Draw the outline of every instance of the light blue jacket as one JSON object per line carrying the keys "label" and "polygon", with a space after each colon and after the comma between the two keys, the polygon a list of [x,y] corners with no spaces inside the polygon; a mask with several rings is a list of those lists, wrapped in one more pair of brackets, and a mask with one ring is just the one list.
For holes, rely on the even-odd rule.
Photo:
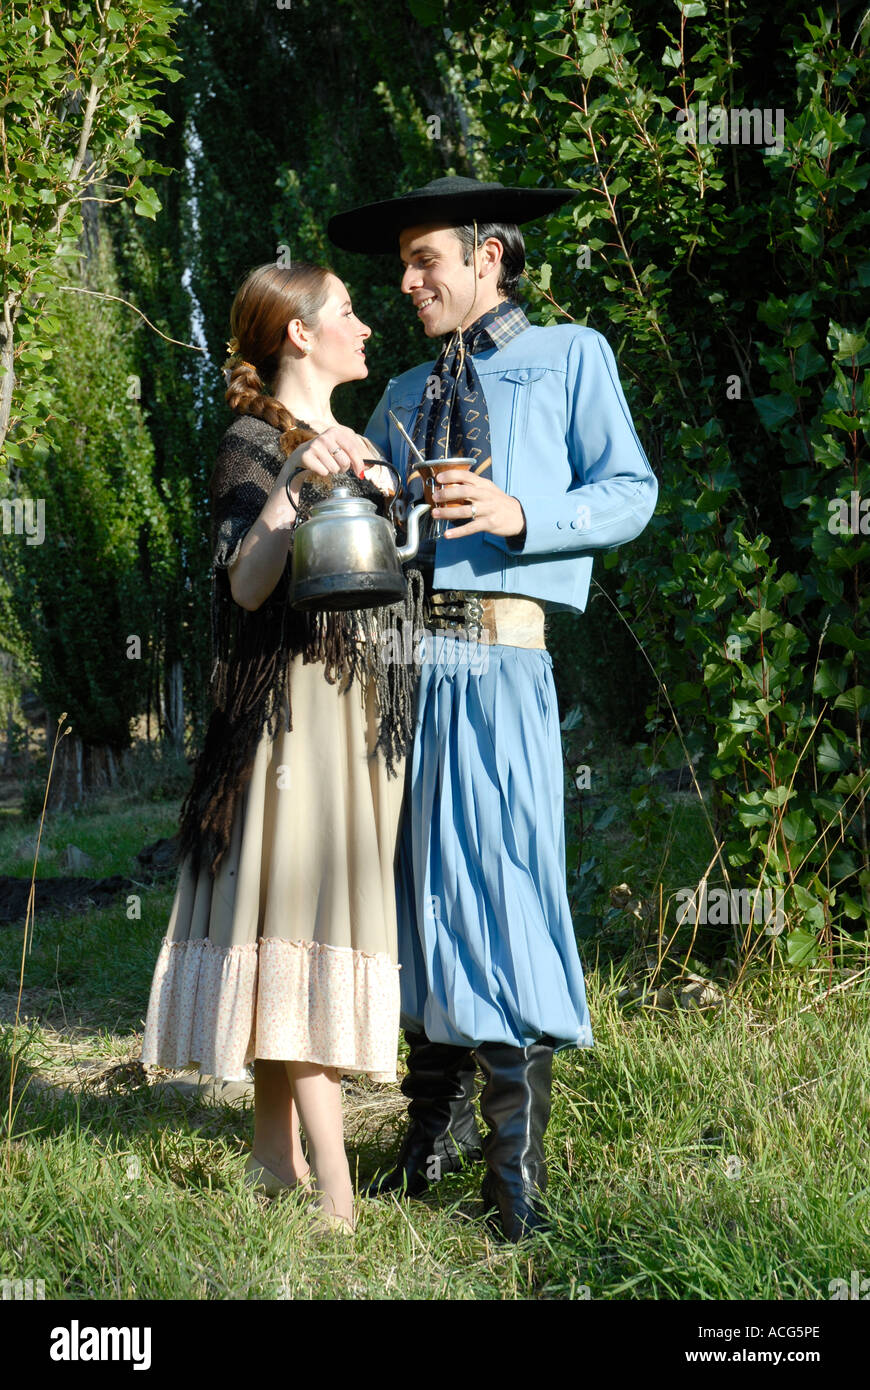
{"label": "light blue jacket", "polygon": [[[487,591],[532,597],[545,602],[548,610],[585,610],[595,551],[612,549],[639,536],[654,512],[659,485],[637,436],[619,380],[614,354],[604,337],[594,329],[573,325],[527,328],[505,346],[473,355],[488,406],[492,448],[492,468],[484,475],[521,502],[528,527],[524,544],[485,532],[437,542],[433,583],[436,589]],[[391,379],[367,426],[365,435],[406,478],[409,448],[387,413],[391,410],[410,433],[435,359]]]}

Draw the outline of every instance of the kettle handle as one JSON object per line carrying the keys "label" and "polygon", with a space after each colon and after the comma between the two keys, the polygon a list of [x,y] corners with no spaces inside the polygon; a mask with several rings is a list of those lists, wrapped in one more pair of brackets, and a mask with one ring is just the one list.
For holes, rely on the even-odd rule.
{"label": "kettle handle", "polygon": [[395,475],[397,484],[394,496],[389,503],[387,509],[391,521],[395,522],[393,511],[396,502],[403,492],[403,485],[400,473],[396,467],[391,463],[384,460],[379,460],[380,466],[388,468]]}

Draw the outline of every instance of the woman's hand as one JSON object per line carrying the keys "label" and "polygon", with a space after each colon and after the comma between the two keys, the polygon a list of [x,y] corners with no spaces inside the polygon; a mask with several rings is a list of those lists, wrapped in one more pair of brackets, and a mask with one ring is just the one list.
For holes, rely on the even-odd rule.
{"label": "woman's hand", "polygon": [[396,471],[384,461],[380,462],[370,460],[364,474],[366,480],[370,482],[387,497],[395,496],[397,484]]}
{"label": "woman's hand", "polygon": [[353,470],[358,478],[364,472],[364,462],[370,453],[370,449],[362,438],[347,426],[331,426],[313,439],[306,441],[295,449],[289,458],[293,468],[303,467],[321,475],[326,475]]}
{"label": "woman's hand", "polygon": [[[444,533],[446,538],[469,535],[482,531],[505,537],[521,536],[526,528],[525,514],[518,499],[506,493],[490,480],[468,470],[446,469],[439,474],[439,486],[433,487],[433,518],[467,523],[453,526]],[[452,506],[448,509],[442,504],[449,502],[463,502],[462,507]]]}
{"label": "woman's hand", "polygon": [[[403,499],[395,495],[395,481],[388,468],[376,465],[367,467],[364,476],[391,502],[393,519],[404,520]],[[319,470],[303,466],[294,472],[286,471],[284,481],[276,485],[276,493],[285,495],[286,480],[289,479],[289,494],[291,502],[297,513],[303,484],[311,479]],[[295,516],[291,524],[295,524]]]}

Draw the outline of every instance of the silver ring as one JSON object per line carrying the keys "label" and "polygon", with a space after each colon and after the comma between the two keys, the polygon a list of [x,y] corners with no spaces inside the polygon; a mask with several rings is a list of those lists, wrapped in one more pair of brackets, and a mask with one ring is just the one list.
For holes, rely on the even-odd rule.
{"label": "silver ring", "polygon": [[476,507],[473,501],[471,504],[471,518],[473,521],[476,517]]}
{"label": "silver ring", "polygon": [[331,455],[335,455],[343,450],[342,446],[338,445],[336,448],[329,450]]}

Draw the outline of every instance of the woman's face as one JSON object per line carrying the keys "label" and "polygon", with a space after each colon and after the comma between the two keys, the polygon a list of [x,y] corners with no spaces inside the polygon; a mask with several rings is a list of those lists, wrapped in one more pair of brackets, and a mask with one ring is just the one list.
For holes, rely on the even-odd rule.
{"label": "woman's face", "polygon": [[307,359],[316,369],[340,382],[366,377],[368,373],[364,345],[372,330],[354,314],[348,291],[342,281],[334,276],[330,276],[328,297],[320,313],[317,325],[308,336],[312,350]]}

